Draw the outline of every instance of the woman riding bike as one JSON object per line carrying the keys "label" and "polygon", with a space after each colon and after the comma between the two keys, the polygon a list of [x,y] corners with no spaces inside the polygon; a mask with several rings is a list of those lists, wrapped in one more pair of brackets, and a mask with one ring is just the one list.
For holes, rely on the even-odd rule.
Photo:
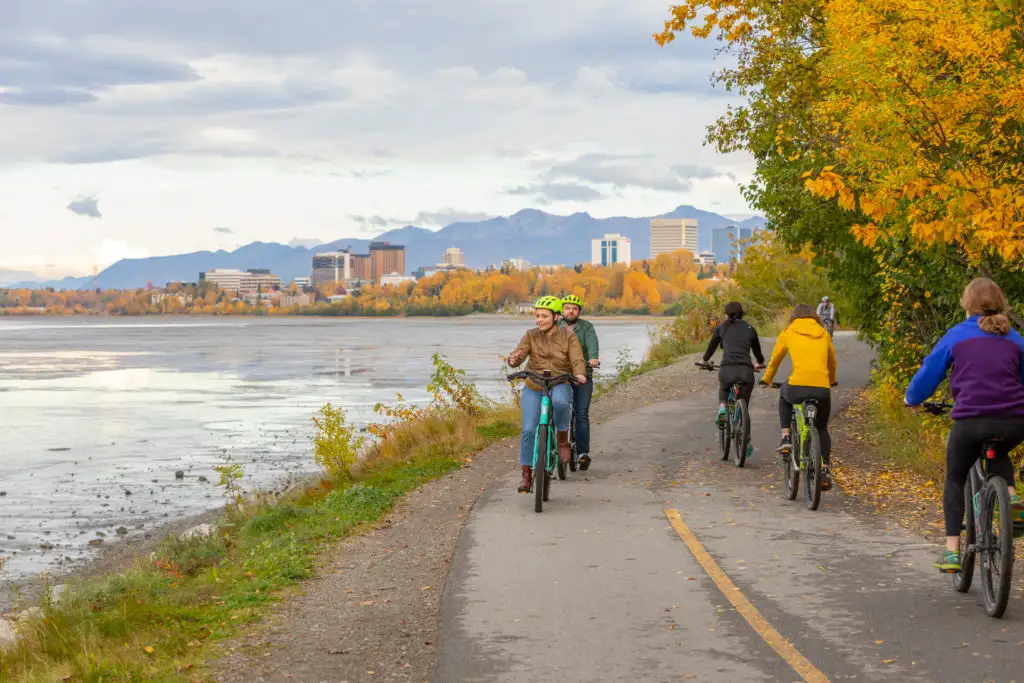
{"label": "woman riding bike", "polygon": [[770,384],[782,361],[788,352],[792,362],[792,371],[787,382],[781,389],[779,403],[779,414],[782,436],[777,451],[785,457],[792,451],[791,427],[793,406],[811,398],[817,402],[816,426],[819,432],[824,469],[822,473],[822,490],[829,490],[831,486],[830,462],[831,438],[827,428],[831,409],[830,387],[836,383],[836,357],[832,340],[812,307],[806,304],[798,304],[792,311],[789,325],[778,337],[766,371],[762,379],[762,384]]}
{"label": "woman riding bike", "polygon": [[[719,373],[719,405],[716,421],[720,426],[727,418],[727,403],[731,387],[737,383],[741,384],[739,395],[749,405],[754,382],[754,367],[750,357],[752,352],[757,362],[757,369],[764,365],[764,360],[757,332],[750,324],[743,320],[744,311],[740,302],[729,302],[725,307],[726,320],[716,327],[700,364],[706,364],[721,344],[723,352]],[[753,448],[752,444],[748,444],[746,457],[751,457]]]}
{"label": "woman riding bike", "polygon": [[[562,308],[561,300],[552,296],[543,296],[534,303],[536,327],[528,331],[508,358],[508,365],[516,368],[529,356],[526,371],[541,374],[548,370],[552,375],[573,374],[577,383],[583,384],[587,381],[584,354],[575,333],[557,324]],[[521,394],[522,428],[519,460],[522,470],[522,479],[518,488],[519,493],[528,493],[532,486],[535,435],[539,423],[543,389],[528,379]],[[569,442],[570,400],[572,389],[571,384],[558,384],[551,392],[560,461],[564,463],[571,459],[571,450]]]}
{"label": "woman riding bike", "polygon": [[910,406],[918,406],[931,397],[950,371],[950,387],[955,404],[950,414],[953,421],[947,440],[946,473],[943,496],[946,548],[935,565],[941,572],[954,573],[960,570],[959,550],[961,529],[965,513],[964,487],[971,468],[980,455],[984,440],[999,439],[995,459],[990,462],[990,472],[1002,477],[1008,483],[1011,503],[1018,511],[1024,507],[1014,488],[1014,471],[1008,453],[1024,440],[1024,338],[1010,327],[1007,300],[998,285],[988,278],[977,278],[965,288],[960,303],[968,317],[948,331],[928,355],[908,386],[904,402]]}

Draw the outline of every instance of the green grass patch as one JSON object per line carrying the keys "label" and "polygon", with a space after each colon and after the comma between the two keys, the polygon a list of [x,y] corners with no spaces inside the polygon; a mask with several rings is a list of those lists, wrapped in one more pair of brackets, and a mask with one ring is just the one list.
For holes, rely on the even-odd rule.
{"label": "green grass patch", "polygon": [[388,444],[371,449],[366,467],[351,480],[325,481],[280,503],[229,516],[213,537],[184,540],[169,539],[157,550],[155,561],[141,561],[124,573],[97,578],[73,586],[56,605],[45,598],[40,605],[42,617],[31,621],[27,634],[15,650],[0,655],[0,680],[109,682],[118,681],[202,681],[202,662],[212,656],[211,644],[239,634],[241,628],[258,620],[268,605],[279,599],[282,590],[313,575],[317,553],[362,525],[378,521],[401,496],[424,483],[459,468],[466,456],[490,443],[519,433],[518,411],[503,406],[472,417],[457,413],[426,418],[400,427]]}

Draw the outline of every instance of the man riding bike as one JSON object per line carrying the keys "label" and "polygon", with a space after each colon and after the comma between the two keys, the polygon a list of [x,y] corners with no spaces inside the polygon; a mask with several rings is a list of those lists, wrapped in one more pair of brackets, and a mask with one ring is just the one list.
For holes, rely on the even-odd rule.
{"label": "man riding bike", "polygon": [[[720,426],[727,418],[727,403],[731,387],[737,383],[741,384],[739,395],[749,405],[754,382],[754,370],[763,367],[764,359],[756,330],[743,319],[744,312],[741,303],[733,301],[725,306],[726,320],[716,327],[700,364],[706,364],[721,344],[723,353],[719,371],[719,405],[716,421]],[[748,444],[746,458],[752,455],[752,444]],[[751,361],[751,353],[757,361],[756,367]]]}
{"label": "man riding bike", "polygon": [[949,383],[955,405],[950,415],[954,422],[947,439],[946,472],[943,496],[946,548],[935,565],[941,572],[954,573],[960,571],[960,535],[965,513],[964,490],[969,472],[981,453],[985,440],[999,439],[996,456],[989,465],[991,473],[1002,477],[1008,483],[1011,504],[1018,512],[1024,505],[1014,489],[1014,471],[1008,453],[1024,441],[1024,338],[1011,328],[1006,312],[1010,306],[996,283],[986,277],[972,280],[962,294],[961,305],[969,317],[950,329],[935,346],[909,384],[905,398],[906,405],[917,406],[929,399],[951,370]]}
{"label": "man riding bike", "polygon": [[573,416],[577,449],[579,456],[579,469],[586,472],[592,461],[590,454],[590,435],[589,412],[594,388],[592,371],[600,365],[598,337],[592,324],[588,321],[580,318],[584,301],[578,296],[571,294],[562,298],[562,322],[565,327],[576,334],[581,346],[587,366],[586,370],[587,382],[573,387]]}
{"label": "man riding bike", "polygon": [[824,296],[818,306],[816,312],[823,325],[830,335],[834,334],[834,329],[836,318],[836,313],[834,303],[832,303],[829,296]]}
{"label": "man riding bike", "polygon": [[[508,357],[510,367],[518,367],[528,356],[527,371],[539,374],[549,371],[553,375],[572,374],[579,384],[587,383],[586,368],[582,349],[576,334],[558,325],[558,318],[562,310],[561,300],[553,296],[543,296],[534,303],[536,327],[526,332],[516,348]],[[521,397],[522,428],[520,450],[520,464],[522,468],[522,480],[517,490],[521,493],[528,493],[532,486],[535,435],[539,422],[544,389],[527,379]],[[571,457],[569,438],[569,422],[570,384],[559,384],[551,390],[560,462],[568,462]]]}

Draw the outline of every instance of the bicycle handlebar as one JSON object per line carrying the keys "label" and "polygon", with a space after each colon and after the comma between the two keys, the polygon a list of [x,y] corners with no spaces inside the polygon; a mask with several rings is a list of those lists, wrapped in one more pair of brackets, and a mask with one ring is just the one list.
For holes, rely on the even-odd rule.
{"label": "bicycle handlebar", "polygon": [[925,402],[920,405],[927,412],[934,415],[942,415],[950,411],[954,407],[954,403],[944,402]]}
{"label": "bicycle handlebar", "polygon": [[[713,371],[721,369],[721,365],[716,365],[713,361],[705,362],[699,361],[695,361],[694,365],[699,368],[704,370]],[[755,366],[752,370],[756,373],[763,372],[764,368]]]}
{"label": "bicycle handlebar", "polygon": [[523,379],[532,379],[541,383],[547,386],[554,386],[565,383],[575,383],[575,379],[573,375],[569,374],[552,375],[548,374],[540,374],[527,371],[521,371],[507,375],[507,381],[513,381]]}
{"label": "bicycle handlebar", "polygon": [[[764,384],[772,389],[780,389],[783,383],[775,382],[769,384],[761,383]],[[839,383],[835,382],[830,385],[830,388],[838,387]]]}

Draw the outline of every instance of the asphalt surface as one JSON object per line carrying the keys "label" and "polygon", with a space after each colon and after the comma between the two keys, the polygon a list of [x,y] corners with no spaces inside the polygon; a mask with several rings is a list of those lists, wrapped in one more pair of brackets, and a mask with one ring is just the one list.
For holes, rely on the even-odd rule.
{"label": "asphalt surface", "polygon": [[[807,511],[800,496],[792,503],[782,497],[781,468],[773,451],[779,436],[776,393],[757,388],[752,399],[754,457],[743,470],[719,460],[713,423],[715,375],[707,373],[708,392],[648,405],[594,427],[594,467],[552,486],[551,500],[542,514],[533,513],[533,498],[516,494],[517,472],[494,484],[474,508],[460,538],[442,602],[442,621],[435,681],[784,681],[1024,681],[1024,605],[1014,597],[1003,620],[991,619],[984,614],[978,584],[966,596],[953,591],[950,580],[930,567],[938,548],[835,491],[824,493],[819,511]],[[868,378],[869,351],[849,336],[837,336],[840,367],[835,413]],[[718,568],[705,569],[670,522],[665,510],[674,510]],[[730,601],[719,586],[733,584]]]}

